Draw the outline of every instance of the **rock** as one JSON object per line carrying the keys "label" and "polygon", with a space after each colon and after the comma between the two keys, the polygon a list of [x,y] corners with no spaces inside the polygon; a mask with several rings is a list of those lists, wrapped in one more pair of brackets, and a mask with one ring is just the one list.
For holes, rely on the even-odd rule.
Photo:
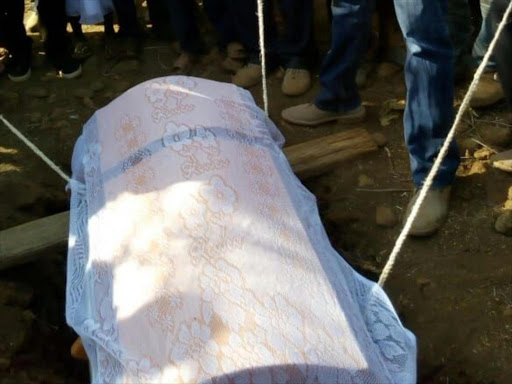
{"label": "rock", "polygon": [[476,150],[473,155],[474,158],[478,160],[487,160],[491,158],[492,153],[489,149],[485,148],[481,148],[481,149]]}
{"label": "rock", "polygon": [[373,186],[375,183],[373,179],[364,174],[360,174],[358,178],[358,186],[361,187]]}
{"label": "rock", "polygon": [[0,355],[5,356],[11,356],[18,351],[19,351],[27,339],[29,332],[31,328],[33,319],[32,320],[25,315],[25,311],[19,308],[0,305]]}
{"label": "rock", "polygon": [[429,279],[423,278],[421,277],[417,279],[417,285],[421,288],[419,289],[423,289],[431,285],[432,283]]}
{"label": "rock", "polygon": [[70,127],[70,123],[68,121],[64,120],[58,120],[53,124],[53,128],[60,130],[66,129],[64,130],[66,130]]}
{"label": "rock", "polygon": [[468,175],[478,174],[482,174],[486,172],[487,170],[487,169],[484,162],[480,161],[475,161],[472,165]]}
{"label": "rock", "polygon": [[51,94],[48,99],[47,102],[51,104],[55,102],[57,98],[57,95],[55,94]]}
{"label": "rock", "polygon": [[94,81],[89,88],[90,90],[94,92],[98,92],[104,89],[105,88],[105,84],[102,82],[98,80],[96,81]]}
{"label": "rock", "polygon": [[29,114],[29,123],[32,124],[37,124],[41,122],[42,118],[42,114],[39,112],[34,112]]}
{"label": "rock", "polygon": [[508,150],[492,156],[491,157],[491,161],[494,168],[507,172],[512,173],[512,150]]}
{"label": "rock", "polygon": [[74,89],[73,94],[74,96],[81,99],[85,98],[89,98],[92,97],[94,92],[90,89],[83,88],[79,88],[75,90]]}
{"label": "rock", "polygon": [[510,188],[509,186],[507,198],[508,200],[512,200],[512,185]]}
{"label": "rock", "polygon": [[512,140],[512,131],[509,127],[505,126],[495,125],[485,125],[487,126],[479,127],[478,131],[484,143],[488,144],[492,146],[502,147],[506,147]]}
{"label": "rock", "polygon": [[37,98],[45,98],[49,96],[49,93],[47,89],[40,87],[31,87],[26,90],[26,95]]}
{"label": "rock", "polygon": [[507,236],[512,236],[512,211],[508,210],[506,210],[498,217],[495,223],[495,230],[499,233],[503,234]]}
{"label": "rock", "polygon": [[465,138],[458,141],[459,152],[461,156],[465,156],[467,151],[471,154],[472,154],[481,146],[471,138]]}
{"label": "rock", "polygon": [[378,132],[371,135],[379,147],[384,147],[388,142],[388,140],[386,136],[382,133]]}
{"label": "rock", "polygon": [[82,102],[84,105],[85,106],[92,109],[96,109],[96,107],[93,101],[88,97],[84,97],[82,100]]}
{"label": "rock", "polygon": [[18,283],[8,282],[4,281],[0,281],[0,305],[6,305],[19,307],[24,308],[28,307],[33,297],[33,291],[31,287]]}
{"label": "rock", "polygon": [[507,200],[504,204],[504,209],[507,210],[512,210],[512,199]]}
{"label": "rock", "polygon": [[0,357],[0,372],[2,371],[6,371],[11,365],[11,359],[9,358],[4,357]]}
{"label": "rock", "polygon": [[389,228],[393,227],[397,224],[398,220],[398,219],[391,208],[387,206],[383,205],[381,205],[376,207],[376,222],[378,226]]}
{"label": "rock", "polygon": [[50,118],[53,119],[60,119],[64,117],[67,113],[65,108],[57,107],[53,109],[50,115]]}

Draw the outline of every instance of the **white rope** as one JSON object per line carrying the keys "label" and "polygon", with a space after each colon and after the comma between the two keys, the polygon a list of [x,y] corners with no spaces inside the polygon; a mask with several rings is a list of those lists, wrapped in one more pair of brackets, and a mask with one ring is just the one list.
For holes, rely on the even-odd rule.
{"label": "white rope", "polygon": [[70,177],[67,175],[51,160],[34,144],[27,138],[8,121],[0,114],[0,119],[10,131],[16,135],[20,139],[40,158],[53,170],[63,179],[68,183],[72,182],[71,181]]}
{"label": "white rope", "polygon": [[457,127],[461,120],[463,115],[467,109],[481,77],[493,51],[512,11],[512,0],[511,0],[493,39],[483,59],[475,73],[474,77],[459,109],[452,127],[449,132],[436,160],[421,189],[418,198],[413,206],[410,214],[398,238],[379,279],[378,284],[382,287],[391,273],[397,258],[409,233],[413,223],[419,212],[419,210],[447,153],[450,145],[455,135]]}
{"label": "white rope", "polygon": [[264,108],[265,113],[268,118],[269,115],[269,109],[267,81],[266,68],[266,60],[265,39],[264,32],[265,34],[264,25],[264,0],[257,0],[258,16],[259,34],[260,56],[261,60],[262,76],[262,88]]}

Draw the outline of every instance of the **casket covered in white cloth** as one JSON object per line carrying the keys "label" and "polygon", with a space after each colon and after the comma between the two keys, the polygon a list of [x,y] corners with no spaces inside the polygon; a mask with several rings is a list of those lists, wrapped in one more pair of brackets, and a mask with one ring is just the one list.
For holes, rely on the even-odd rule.
{"label": "casket covered in white cloth", "polygon": [[90,361],[93,383],[413,383],[416,379],[416,349],[414,336],[404,328],[384,292],[375,284],[358,275],[331,246],[318,215],[315,198],[294,175],[280,147],[284,141],[278,130],[256,105],[248,92],[232,85],[188,77],[166,77],[140,84],[94,114],[85,126],[74,150],[66,314],[68,322],[82,338]]}

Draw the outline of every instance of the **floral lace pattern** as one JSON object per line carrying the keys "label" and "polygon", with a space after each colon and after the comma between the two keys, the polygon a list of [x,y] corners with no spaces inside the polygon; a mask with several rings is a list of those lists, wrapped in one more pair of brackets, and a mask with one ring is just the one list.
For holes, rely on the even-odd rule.
{"label": "floral lace pattern", "polygon": [[73,158],[81,159],[73,175],[86,185],[85,191],[72,189],[66,320],[81,335],[91,362],[92,383],[415,383],[415,339],[401,324],[383,290],[355,273],[330,245],[319,218],[314,197],[298,182],[280,148],[283,137],[255,104],[248,93],[233,86],[184,76],[153,80],[135,87],[98,113],[88,123]]}

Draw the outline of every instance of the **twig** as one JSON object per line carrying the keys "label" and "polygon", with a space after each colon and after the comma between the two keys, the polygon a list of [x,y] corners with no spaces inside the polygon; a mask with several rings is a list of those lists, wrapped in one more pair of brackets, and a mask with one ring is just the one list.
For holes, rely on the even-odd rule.
{"label": "twig", "polygon": [[506,126],[507,127],[512,127],[512,125],[501,121],[496,120],[496,121],[480,119],[476,119],[474,120],[478,122],[489,123],[493,123]]}
{"label": "twig", "polygon": [[384,149],[386,152],[387,153],[390,166],[391,172],[394,174],[396,174],[393,162],[391,155],[391,153],[388,147],[386,146],[385,145]]}
{"label": "twig", "polygon": [[489,146],[478,140],[474,138],[472,138],[472,140],[485,148],[495,153],[498,153],[498,151]]}

